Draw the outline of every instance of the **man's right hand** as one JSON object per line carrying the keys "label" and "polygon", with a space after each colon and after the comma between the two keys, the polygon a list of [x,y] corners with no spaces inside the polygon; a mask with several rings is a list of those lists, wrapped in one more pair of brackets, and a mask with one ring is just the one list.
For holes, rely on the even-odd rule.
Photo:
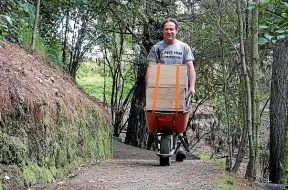
{"label": "man's right hand", "polygon": [[189,92],[190,93],[193,98],[195,94],[195,88],[194,87],[190,87]]}

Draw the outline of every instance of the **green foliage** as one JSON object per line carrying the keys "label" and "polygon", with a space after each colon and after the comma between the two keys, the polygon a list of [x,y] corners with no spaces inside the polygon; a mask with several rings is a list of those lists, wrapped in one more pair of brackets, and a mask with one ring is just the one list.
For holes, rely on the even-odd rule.
{"label": "green foliage", "polygon": [[289,38],[288,37],[288,1],[286,0],[261,0],[259,4],[257,6],[260,10],[262,16],[259,22],[259,27],[260,31],[259,42],[260,45],[263,45],[267,43],[276,43],[281,40]]}
{"label": "green foliage", "polygon": [[53,41],[51,42],[47,45],[45,47],[45,53],[48,58],[49,56],[49,59],[61,69],[65,68],[64,67],[64,65],[61,59],[61,54],[60,56],[61,50],[61,42],[59,41]]}
{"label": "green foliage", "polygon": [[[20,43],[24,46],[29,48],[31,44],[32,38],[32,30],[26,27],[25,29],[24,27],[20,29],[20,33],[22,37],[22,42]],[[37,51],[38,52],[43,55],[46,55],[46,51],[45,48],[46,50],[43,40],[41,38],[37,37],[36,42],[35,48]]]}
{"label": "green foliage", "polygon": [[260,0],[258,4],[254,3],[255,2],[250,2],[248,8],[250,10],[256,8],[260,9],[261,16],[259,20],[259,42],[257,42],[261,45],[264,45],[268,43],[276,43],[281,40],[289,38],[288,37],[288,1],[286,0]]}
{"label": "green foliage", "polygon": [[[36,51],[47,57],[55,64],[61,69],[63,68],[63,65],[60,54],[61,50],[61,42],[55,40],[46,45],[46,43],[43,39],[38,36],[37,35],[36,42],[36,48],[35,46]],[[32,39],[32,30],[31,30],[28,28],[23,27],[22,29],[21,27],[20,33],[22,37],[22,41],[21,44],[26,47],[30,47]]]}
{"label": "green foliage", "polygon": [[[32,30],[34,22],[34,7],[25,0],[8,0],[4,2],[6,3],[0,5],[0,41],[7,40],[14,42],[19,43],[29,48],[31,43],[32,37]],[[45,55],[60,68],[63,68],[63,64],[61,60],[60,54],[61,50],[61,42],[56,40],[50,40],[48,45],[42,38],[38,36],[36,40],[36,50],[43,55]]]}
{"label": "green foliage", "polygon": [[23,38],[20,31],[22,27],[32,27],[34,20],[34,8],[25,0],[7,0],[5,3],[0,5],[0,41],[2,41],[6,39],[12,42],[21,42]]}

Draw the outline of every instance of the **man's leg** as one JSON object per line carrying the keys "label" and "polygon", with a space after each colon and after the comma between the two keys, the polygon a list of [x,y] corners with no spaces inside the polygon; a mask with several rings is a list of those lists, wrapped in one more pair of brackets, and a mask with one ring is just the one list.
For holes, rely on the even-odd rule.
{"label": "man's leg", "polygon": [[179,147],[176,152],[176,161],[182,162],[186,157],[186,153],[182,146],[183,145],[179,146]]}
{"label": "man's leg", "polygon": [[[177,148],[175,153],[176,155],[176,161],[182,162],[186,157],[186,153],[184,149],[182,144],[185,143],[182,136],[178,136],[179,139],[178,140]],[[182,141],[184,142],[181,142]]]}

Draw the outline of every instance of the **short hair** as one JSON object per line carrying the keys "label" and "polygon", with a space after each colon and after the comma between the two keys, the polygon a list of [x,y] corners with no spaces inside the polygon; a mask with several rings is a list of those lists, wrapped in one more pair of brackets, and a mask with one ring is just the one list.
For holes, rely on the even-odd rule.
{"label": "short hair", "polygon": [[163,29],[165,24],[168,22],[173,22],[175,25],[175,29],[178,30],[179,26],[179,25],[176,19],[172,18],[169,18],[165,19],[162,23],[162,29]]}

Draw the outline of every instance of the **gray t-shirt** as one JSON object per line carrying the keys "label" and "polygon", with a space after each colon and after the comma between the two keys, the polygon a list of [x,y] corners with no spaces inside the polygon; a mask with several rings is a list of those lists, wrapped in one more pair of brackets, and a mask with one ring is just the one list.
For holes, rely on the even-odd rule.
{"label": "gray t-shirt", "polygon": [[183,42],[177,40],[175,44],[170,45],[166,44],[163,40],[153,46],[148,55],[147,60],[153,62],[157,63],[170,64],[184,64],[188,61],[193,61],[194,57],[189,46]]}

